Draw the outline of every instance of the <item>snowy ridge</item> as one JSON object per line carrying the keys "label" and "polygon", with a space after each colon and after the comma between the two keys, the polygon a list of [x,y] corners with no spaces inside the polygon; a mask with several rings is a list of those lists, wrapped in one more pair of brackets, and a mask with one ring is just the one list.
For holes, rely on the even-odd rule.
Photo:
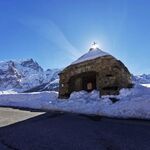
{"label": "snowy ridge", "polygon": [[145,75],[147,74],[143,74],[141,75],[134,76],[132,77],[133,81],[134,82],[140,84],[150,84],[150,74]]}
{"label": "snowy ridge", "polygon": [[20,61],[12,61],[0,62],[0,91],[12,90],[16,91],[21,92],[40,85],[44,83],[50,82],[58,78],[59,69],[52,69],[54,70],[49,69],[45,71],[43,69],[37,62],[32,59],[26,59],[28,60]]}
{"label": "snowy ridge", "polygon": [[89,52],[88,52],[80,57],[80,58],[73,62],[72,65],[75,64],[77,64],[85,61],[94,59],[100,57],[108,55],[111,55],[107,53],[98,48],[94,49],[90,49]]}
{"label": "snowy ridge", "polygon": [[34,92],[49,91],[58,91],[59,87],[59,79],[54,79],[56,80],[53,80],[47,83],[44,83],[38,86],[32,88],[28,90],[24,91],[25,93]]}

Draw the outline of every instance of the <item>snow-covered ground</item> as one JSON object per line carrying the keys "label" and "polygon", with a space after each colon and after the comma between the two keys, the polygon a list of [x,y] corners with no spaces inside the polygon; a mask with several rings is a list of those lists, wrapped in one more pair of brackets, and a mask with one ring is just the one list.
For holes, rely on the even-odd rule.
{"label": "snow-covered ground", "polygon": [[[111,117],[126,118],[137,118],[150,119],[150,88],[145,87],[140,85],[135,85],[135,87],[131,89],[123,89],[120,91],[120,95],[116,96],[104,96],[100,98],[99,97],[99,92],[97,91],[93,91],[90,93],[85,92],[87,91],[73,92],[68,100],[66,100],[58,99],[58,93],[53,91],[49,92],[28,93],[20,94],[22,93],[15,94],[17,93],[9,94],[2,94],[1,92],[0,99],[0,105],[3,106],[14,106],[39,109],[50,110],[56,110],[74,112],[88,114],[94,114],[98,115]],[[114,103],[113,103],[110,97],[113,97],[119,100]]]}
{"label": "snow-covered ground", "polygon": [[149,88],[150,88],[150,84],[143,84],[141,85]]}
{"label": "snow-covered ground", "polygon": [[0,91],[0,95],[7,94],[17,94],[17,92],[12,89],[11,91],[11,89],[9,90]]}

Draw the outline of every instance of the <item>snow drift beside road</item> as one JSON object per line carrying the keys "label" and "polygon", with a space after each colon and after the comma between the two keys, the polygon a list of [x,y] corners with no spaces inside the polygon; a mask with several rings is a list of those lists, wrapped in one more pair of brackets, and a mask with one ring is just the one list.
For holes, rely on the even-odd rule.
{"label": "snow drift beside road", "polygon": [[[126,118],[137,118],[150,119],[150,89],[140,85],[136,85],[133,89],[123,89],[120,91],[120,95],[116,96],[104,96],[100,98],[99,97],[99,92],[97,91],[93,91],[90,93],[85,92],[87,91],[73,92],[68,100],[57,99],[59,93],[55,92],[41,92],[35,93],[13,94],[4,94],[0,95],[0,105],[3,106],[13,106],[31,108],[35,109],[54,110],[66,111],[73,112],[99,115],[111,117]],[[115,98],[119,100],[114,103],[111,101],[110,97],[114,97]]]}

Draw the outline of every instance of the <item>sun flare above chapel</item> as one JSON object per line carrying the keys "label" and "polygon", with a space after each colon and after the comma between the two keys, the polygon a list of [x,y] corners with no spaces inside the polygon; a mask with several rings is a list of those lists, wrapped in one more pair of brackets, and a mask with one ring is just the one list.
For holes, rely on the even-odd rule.
{"label": "sun flare above chapel", "polygon": [[99,46],[96,42],[93,42],[91,46],[92,49],[96,49],[100,47]]}

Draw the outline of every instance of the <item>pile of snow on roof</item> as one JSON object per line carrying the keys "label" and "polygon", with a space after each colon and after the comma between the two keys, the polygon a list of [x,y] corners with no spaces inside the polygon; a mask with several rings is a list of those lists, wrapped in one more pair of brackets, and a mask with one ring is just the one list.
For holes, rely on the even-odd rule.
{"label": "pile of snow on roof", "polygon": [[108,55],[111,55],[107,53],[98,48],[94,49],[90,49],[89,52],[86,53],[79,58],[75,61],[71,64],[73,65],[74,64],[77,64],[85,61],[94,59],[100,57]]}

